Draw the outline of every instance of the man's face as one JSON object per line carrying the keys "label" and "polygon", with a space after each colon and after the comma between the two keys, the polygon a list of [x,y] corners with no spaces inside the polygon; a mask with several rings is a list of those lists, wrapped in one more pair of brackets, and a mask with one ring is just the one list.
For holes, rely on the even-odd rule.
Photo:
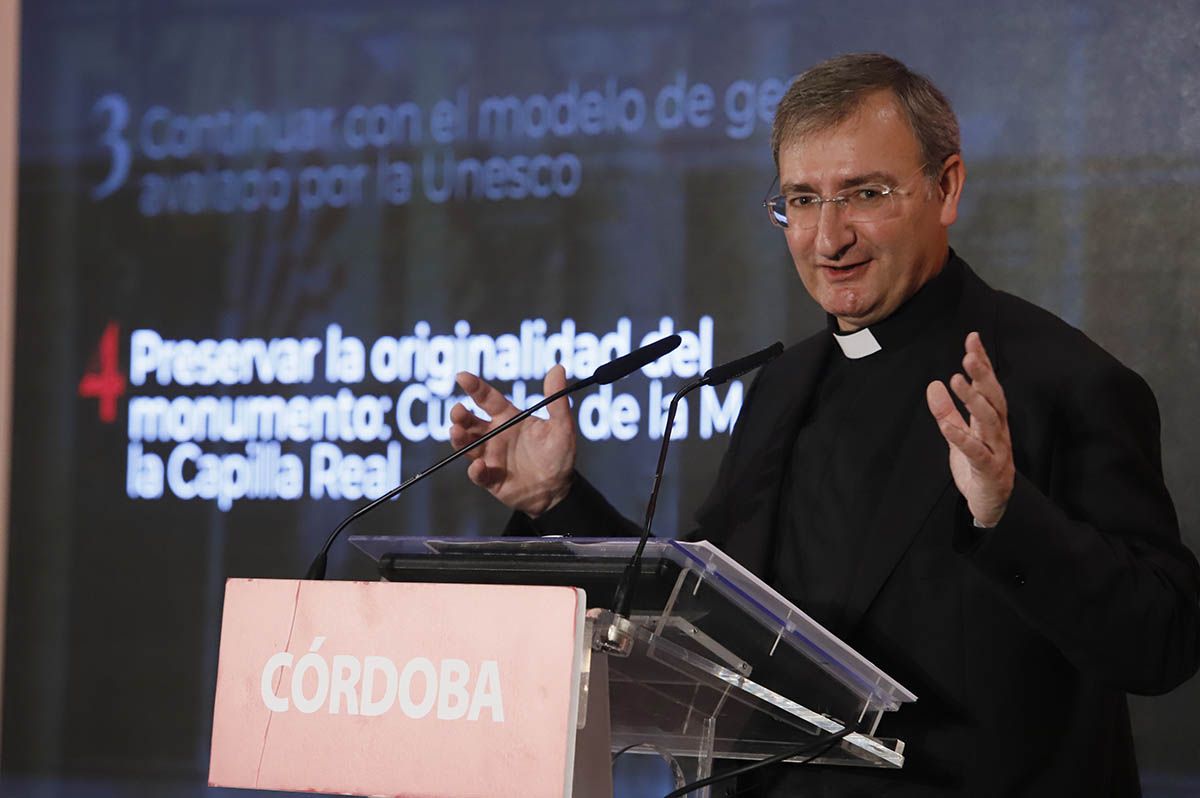
{"label": "man's face", "polygon": [[827,197],[861,184],[881,184],[900,189],[894,198],[897,214],[889,219],[868,223],[847,221],[847,211],[833,203],[824,203],[815,229],[785,229],[787,245],[801,279],[811,296],[829,313],[837,317],[842,330],[856,330],[886,318],[942,268],[948,251],[947,227],[955,220],[963,172],[961,161],[956,155],[947,160],[940,182],[930,181],[920,169],[923,165],[921,149],[899,105],[889,91],[880,91],[866,97],[857,112],[838,126],[783,143],[779,155],[780,184],[784,195],[807,191]]}

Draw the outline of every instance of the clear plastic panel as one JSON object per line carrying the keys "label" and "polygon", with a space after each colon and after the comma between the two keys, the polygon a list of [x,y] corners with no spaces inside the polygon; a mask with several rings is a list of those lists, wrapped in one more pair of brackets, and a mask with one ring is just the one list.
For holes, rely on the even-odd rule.
{"label": "clear plastic panel", "polygon": [[[869,737],[883,712],[895,710],[916,697],[712,545],[653,539],[646,547],[641,593],[632,618],[632,646],[627,656],[608,655],[613,750],[635,745],[634,751],[672,757],[689,781],[710,774],[713,759],[756,759],[781,753],[852,724],[869,733],[852,733],[816,760],[825,763],[894,768],[903,766],[903,743]],[[588,587],[589,618],[596,632],[596,651],[613,617],[607,608],[617,576],[637,545],[632,539],[509,538],[443,539],[353,537],[352,542],[379,562],[399,562],[401,578],[497,581],[526,580]],[[416,576],[404,577],[401,569],[412,566]]]}
{"label": "clear plastic panel", "polygon": [[[768,688],[703,652],[655,634],[649,624],[637,624],[636,638],[629,657],[609,656],[610,704],[612,709],[614,749],[641,744],[646,752],[668,753],[680,760],[697,760],[681,767],[691,777],[703,777],[712,759],[756,759],[784,752],[845,727],[843,721]],[[820,758],[823,762],[899,768],[904,760],[896,745],[853,733]],[[810,685],[800,683],[792,686],[810,696]],[[604,627],[606,612],[593,621],[599,629]]]}

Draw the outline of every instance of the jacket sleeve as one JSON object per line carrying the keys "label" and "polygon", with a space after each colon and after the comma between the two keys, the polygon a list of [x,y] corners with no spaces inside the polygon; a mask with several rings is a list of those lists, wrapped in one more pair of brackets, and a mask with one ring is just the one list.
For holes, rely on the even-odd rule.
{"label": "jacket sleeve", "polygon": [[[622,536],[639,537],[643,527],[619,513],[595,487],[576,471],[570,492],[562,501],[534,520],[520,511],[512,514],[504,531],[504,536],[536,536],[554,534],[581,536],[615,537]],[[749,409],[762,373],[749,388],[744,400],[728,446],[722,458],[717,478],[704,503],[696,515],[698,527],[679,535],[680,540],[708,540],[719,546],[729,523],[731,484],[743,429],[742,421]]]}
{"label": "jacket sleeve", "polygon": [[1133,372],[1110,361],[1064,381],[1053,404],[1054,441],[1047,484],[1039,485],[1019,472],[1011,499],[998,526],[984,532],[972,528],[969,514],[960,515],[958,538],[968,558],[1011,603],[1031,626],[1043,633],[1083,673],[1130,693],[1157,694],[1171,690],[1195,673],[1200,662],[1200,570],[1195,557],[1181,542],[1177,517],[1162,476],[1158,407],[1148,385]]}
{"label": "jacket sleeve", "polygon": [[559,503],[535,519],[519,511],[512,513],[504,531],[504,536],[529,536],[558,535],[582,537],[638,537],[641,533],[641,527],[618,512],[597,489],[576,471],[569,494]]}

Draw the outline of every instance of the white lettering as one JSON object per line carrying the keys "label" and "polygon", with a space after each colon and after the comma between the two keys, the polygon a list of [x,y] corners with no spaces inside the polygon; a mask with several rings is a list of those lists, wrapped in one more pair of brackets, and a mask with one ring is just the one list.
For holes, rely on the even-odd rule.
{"label": "white lettering", "polygon": [[[261,676],[260,685],[261,694],[264,704],[273,712],[288,712],[288,703],[287,699],[278,695],[275,691],[275,687],[278,683],[275,679],[275,672],[291,666],[293,659],[293,654],[285,652],[280,652],[268,659]],[[281,676],[279,681],[283,681]]]}
{"label": "white lettering", "polygon": [[488,709],[491,713],[493,722],[504,722],[504,712],[498,664],[495,660],[484,660],[481,665],[467,718],[472,721],[478,720],[483,709]]}
{"label": "white lettering", "polygon": [[338,654],[334,656],[332,669],[329,710],[330,714],[340,714],[341,699],[345,700],[347,714],[354,715],[359,714],[358,703],[358,697],[355,690],[361,675],[362,666],[358,658],[351,656]]}
{"label": "white lettering", "polygon": [[[401,674],[398,696],[401,709],[409,718],[419,719],[428,715],[438,698],[439,684],[436,671],[431,661],[427,658],[417,657],[408,662]],[[413,677],[418,673],[424,676],[425,686],[425,693],[419,702],[413,701]]]}
{"label": "white lettering", "polygon": [[729,383],[724,402],[718,399],[716,390],[711,386],[703,386],[700,391],[700,438],[705,439],[711,438],[714,432],[730,432],[740,412],[743,396],[743,387],[740,380],[735,380]]}
{"label": "white lettering", "polygon": [[[318,653],[326,638],[317,636],[311,645],[308,653],[300,659],[293,670],[291,688],[292,704],[301,712],[307,714],[314,713],[325,703],[329,693],[330,674],[328,664]],[[310,670],[314,672],[317,687],[311,696],[305,696],[304,691],[305,673]]]}
{"label": "white lettering", "polygon": [[[500,671],[496,660],[481,661],[472,686],[472,667],[465,659],[449,658],[435,662],[425,657],[413,657],[399,671],[395,662],[385,656],[369,655],[361,659],[351,654],[336,654],[331,664],[319,653],[327,638],[318,635],[312,642],[307,653],[293,665],[293,654],[279,651],[267,660],[260,677],[260,694],[264,705],[272,712],[288,712],[291,705],[304,714],[317,713],[325,706],[327,713],[378,717],[397,706],[407,717],[418,720],[433,715],[440,720],[479,720],[484,711],[490,712],[491,721],[501,723],[505,720]],[[289,695],[279,695],[279,689],[289,668],[291,683]]]}
{"label": "white lettering", "polygon": [[467,683],[471,671],[465,661],[458,659],[447,659],[442,661],[437,699],[437,718],[443,720],[456,720],[465,716],[469,708],[470,701],[467,691]]}
{"label": "white lettering", "polygon": [[[360,713],[365,716],[380,716],[396,702],[397,680],[397,670],[395,665],[389,658],[377,656],[368,656],[364,659]],[[375,681],[378,673],[384,676],[383,694],[377,699],[375,695]]]}
{"label": "white lettering", "polygon": [[152,330],[140,329],[132,331],[130,346],[130,383],[141,386],[151,377],[160,385],[200,386],[247,384],[252,382],[291,384],[312,382],[315,374],[315,362],[322,349],[321,340],[314,338],[296,338],[225,340],[166,340]]}

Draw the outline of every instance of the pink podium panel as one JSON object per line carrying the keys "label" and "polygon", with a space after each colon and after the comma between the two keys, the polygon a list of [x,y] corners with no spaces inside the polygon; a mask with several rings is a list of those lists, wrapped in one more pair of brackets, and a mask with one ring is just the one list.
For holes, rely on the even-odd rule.
{"label": "pink podium panel", "polygon": [[231,579],[226,586],[209,777],[212,786],[383,796],[570,796],[571,789],[585,606],[582,590],[559,587],[462,585]]}

